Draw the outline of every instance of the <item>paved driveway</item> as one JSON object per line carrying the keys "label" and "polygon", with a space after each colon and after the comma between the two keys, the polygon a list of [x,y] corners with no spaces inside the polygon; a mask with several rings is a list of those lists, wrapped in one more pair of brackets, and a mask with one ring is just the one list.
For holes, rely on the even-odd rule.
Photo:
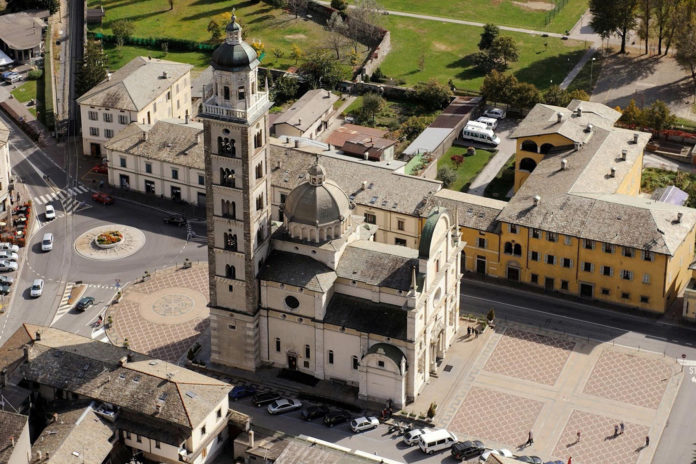
{"label": "paved driveway", "polygon": [[472,182],[470,187],[467,193],[483,196],[485,188],[495,177],[515,152],[515,140],[508,137],[518,125],[519,121],[512,119],[505,119],[500,121],[496,133],[501,140],[496,154]]}

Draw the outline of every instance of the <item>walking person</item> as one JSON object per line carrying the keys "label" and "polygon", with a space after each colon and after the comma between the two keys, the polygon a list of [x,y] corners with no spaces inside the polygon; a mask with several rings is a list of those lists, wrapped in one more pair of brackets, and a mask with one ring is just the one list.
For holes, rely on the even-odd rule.
{"label": "walking person", "polygon": [[650,443],[650,439],[649,436],[646,436],[645,439],[645,447],[648,447]]}
{"label": "walking person", "polygon": [[528,434],[528,439],[525,445],[528,446],[529,446],[533,445],[534,441],[533,438],[533,434],[531,430],[530,430]]}
{"label": "walking person", "polygon": [[579,430],[577,433],[577,438],[576,443],[579,443],[581,438],[581,433]]}
{"label": "walking person", "polygon": [[469,326],[467,326],[467,335],[470,336],[471,334],[471,327]]}
{"label": "walking person", "polygon": [[620,434],[623,435],[624,431],[624,424],[622,421],[620,424]]}
{"label": "walking person", "polygon": [[614,425],[614,437],[617,437],[619,434],[619,427],[618,425]]}

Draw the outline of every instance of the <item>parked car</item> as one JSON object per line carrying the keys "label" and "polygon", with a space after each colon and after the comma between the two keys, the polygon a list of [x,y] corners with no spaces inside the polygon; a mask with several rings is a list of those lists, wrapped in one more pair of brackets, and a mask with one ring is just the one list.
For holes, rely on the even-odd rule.
{"label": "parked car", "polygon": [[491,454],[499,456],[507,457],[512,458],[514,454],[510,451],[506,449],[492,449],[486,451],[480,456],[479,461],[481,463],[485,463]]}
{"label": "parked car", "polygon": [[1,276],[0,277],[0,285],[6,285],[10,286],[13,284],[14,280],[14,278],[9,276],[3,275]]}
{"label": "parked car", "polygon": [[173,215],[163,219],[164,223],[178,226],[180,227],[186,225],[187,221],[185,217],[180,215]]}
{"label": "parked car", "polygon": [[249,385],[236,385],[231,391],[228,396],[230,400],[235,401],[250,396],[254,395],[256,392],[256,387]]}
{"label": "parked car", "polygon": [[7,295],[10,293],[11,287],[8,285],[4,285],[0,284],[0,295]]}
{"label": "parked car", "polygon": [[79,311],[83,311],[94,304],[95,302],[95,298],[90,296],[86,297],[84,297],[79,300],[75,307],[75,309]]}
{"label": "parked car", "polygon": [[379,426],[379,420],[375,416],[365,417],[364,416],[353,419],[350,423],[351,430],[355,433],[357,433],[373,429]]}
{"label": "parked car", "polygon": [[484,443],[478,440],[469,441],[458,442],[451,446],[451,453],[452,457],[460,461],[467,460],[480,456],[485,450]]}
{"label": "parked car", "polygon": [[1,251],[0,252],[0,260],[4,260],[15,261],[15,263],[18,259],[18,253],[7,250],[3,250]]}
{"label": "parked car", "polygon": [[415,429],[408,432],[404,435],[403,440],[404,443],[409,446],[412,446],[417,444],[418,439],[422,434],[433,431],[435,429],[427,428],[423,428],[419,429]]}
{"label": "parked car", "polygon": [[92,195],[92,199],[97,202],[106,205],[110,205],[114,203],[114,202],[113,198],[109,195],[103,192],[97,192]]}
{"label": "parked car", "polygon": [[299,400],[288,398],[282,398],[272,402],[267,408],[268,413],[272,415],[280,414],[296,410],[301,408],[302,404]]}
{"label": "parked car", "polygon": [[32,286],[30,290],[30,296],[34,298],[37,298],[41,296],[43,291],[44,285],[44,280],[42,279],[35,279]]}
{"label": "parked car", "polygon": [[16,253],[19,251],[19,247],[16,245],[12,244],[8,242],[0,242],[0,250],[8,250]]}
{"label": "parked car", "polygon": [[45,220],[51,220],[55,219],[56,215],[54,207],[51,204],[46,205],[44,216],[45,215]]}
{"label": "parked car", "polygon": [[0,260],[0,271],[15,271],[18,269],[18,265],[16,262],[5,260]]}
{"label": "parked car", "polygon": [[506,111],[502,109],[498,108],[488,108],[488,109],[484,111],[483,116],[498,119],[504,119],[506,116]]}
{"label": "parked car", "polygon": [[3,81],[7,82],[11,84],[20,81],[23,77],[18,73],[10,71],[8,71],[1,74]]}
{"label": "parked car", "polygon": [[99,164],[101,165],[96,165],[91,168],[91,172],[93,172],[101,174],[107,174],[108,172],[108,166],[104,164]]}
{"label": "parked car", "polygon": [[19,215],[17,214],[22,214],[26,215],[29,210],[29,206],[27,205],[22,205],[15,207],[13,210],[13,214]]}
{"label": "parked car", "polygon": [[254,395],[252,399],[252,403],[257,407],[271,403],[276,400],[280,399],[280,395],[274,392],[266,392],[264,393],[258,393]]}
{"label": "parked car", "polygon": [[351,416],[348,412],[339,410],[330,412],[324,416],[323,421],[324,425],[329,426],[327,427],[332,427],[338,424],[343,423],[349,420]]}
{"label": "parked car", "polygon": [[531,464],[543,464],[543,460],[540,457],[536,456],[517,456],[516,455],[515,460],[526,463]]}
{"label": "parked car", "polygon": [[452,445],[457,442],[457,436],[445,429],[435,429],[437,430],[420,435],[418,439],[418,445],[422,452],[428,454],[433,454],[447,449],[451,449]]}
{"label": "parked car", "polygon": [[306,408],[301,411],[301,416],[304,420],[309,421],[317,418],[324,417],[329,411],[328,407],[321,405],[314,405]]}

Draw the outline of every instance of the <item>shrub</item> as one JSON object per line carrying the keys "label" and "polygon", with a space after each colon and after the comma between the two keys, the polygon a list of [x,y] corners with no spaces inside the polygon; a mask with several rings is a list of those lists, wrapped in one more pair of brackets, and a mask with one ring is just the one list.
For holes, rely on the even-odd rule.
{"label": "shrub", "polygon": [[347,7],[347,3],[346,0],[331,0],[331,7],[335,9],[340,11],[344,11]]}
{"label": "shrub", "polygon": [[435,402],[431,402],[427,412],[427,417],[431,419],[435,416],[436,412],[437,405]]}
{"label": "shrub", "polygon": [[457,177],[457,173],[452,169],[448,167],[443,167],[438,169],[437,174],[437,178],[443,182],[443,186],[446,188],[456,181]]}
{"label": "shrub", "polygon": [[487,314],[487,320],[489,321],[493,321],[495,317],[495,313],[494,308],[490,308],[490,309]]}
{"label": "shrub", "polygon": [[28,76],[27,76],[29,80],[36,80],[40,79],[43,75],[43,70],[41,69],[36,69],[28,72]]}

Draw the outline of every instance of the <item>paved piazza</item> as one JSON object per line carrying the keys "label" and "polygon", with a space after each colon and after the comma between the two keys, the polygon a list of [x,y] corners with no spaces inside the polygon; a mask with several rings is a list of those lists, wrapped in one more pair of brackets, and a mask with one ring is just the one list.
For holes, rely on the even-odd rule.
{"label": "paved piazza", "polygon": [[[144,246],[146,239],[143,232],[133,227],[117,224],[95,227],[80,235],[74,242],[74,247],[77,253],[85,258],[97,260],[115,260],[125,258],[134,254]],[[94,242],[95,238],[100,234],[109,231],[120,231],[123,235],[123,242],[114,248],[107,249],[99,248]]]}
{"label": "paved piazza", "polygon": [[[503,447],[520,454],[538,455],[546,460],[559,459],[566,463],[571,456],[573,464],[650,464],[682,378],[679,368],[675,361],[658,354],[580,339],[567,338],[562,335],[523,326],[500,327],[484,335],[485,341],[461,341],[461,348],[453,347],[453,351],[462,350],[451,363],[466,362],[458,374],[456,386],[446,388],[450,391],[435,419],[436,425],[447,427],[461,439],[481,439],[490,447]],[[471,358],[466,358],[467,343],[480,343],[478,351]],[[625,423],[625,434],[614,437],[614,425]],[[535,444],[522,448],[530,430],[534,433]],[[645,436],[650,436],[651,446],[644,449]],[[444,388],[433,383],[433,394]],[[581,441],[577,442],[577,431],[581,432]]]}
{"label": "paved piazza", "polygon": [[107,333],[112,343],[121,344],[126,337],[129,345],[133,350],[176,363],[209,327],[208,290],[208,269],[206,263],[193,265],[190,269],[172,268],[156,271],[148,281],[132,283],[125,288],[121,301],[110,306],[106,314],[112,316],[113,324]]}

